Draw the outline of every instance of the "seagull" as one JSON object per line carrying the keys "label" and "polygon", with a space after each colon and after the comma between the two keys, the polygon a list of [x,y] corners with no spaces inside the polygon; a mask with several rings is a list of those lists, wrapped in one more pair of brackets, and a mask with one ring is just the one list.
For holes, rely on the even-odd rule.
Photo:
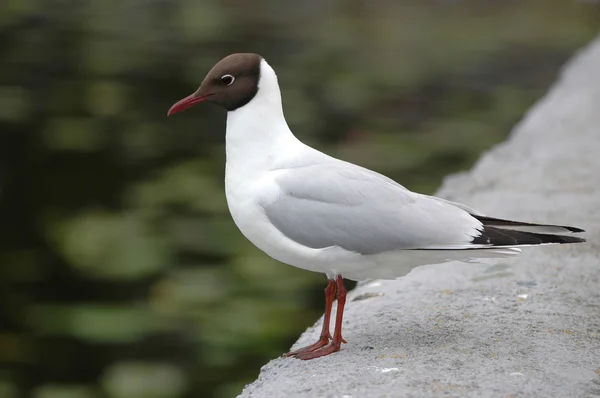
{"label": "seagull", "polygon": [[[465,205],[411,191],[386,176],[354,164],[331,157],[301,142],[291,131],[284,116],[281,93],[275,71],[260,54],[236,53],[223,58],[209,72],[196,92],[173,104],[167,115],[175,114],[203,102],[215,104],[227,110],[225,193],[231,216],[242,234],[258,248],[276,260],[299,268],[327,274],[328,282],[325,292],[325,312],[320,338],[313,344],[284,355],[304,360],[321,357],[339,351],[342,343],[347,343],[342,336],[342,323],[346,294],[342,278],[353,280],[376,279],[395,279],[407,274],[415,267],[428,264],[439,264],[454,260],[469,261],[480,258],[509,257],[519,254],[521,246],[586,242],[581,238],[569,235],[585,231],[575,227],[537,224],[507,220],[487,216]],[[337,297],[337,308],[333,337],[329,331],[333,303]]]}

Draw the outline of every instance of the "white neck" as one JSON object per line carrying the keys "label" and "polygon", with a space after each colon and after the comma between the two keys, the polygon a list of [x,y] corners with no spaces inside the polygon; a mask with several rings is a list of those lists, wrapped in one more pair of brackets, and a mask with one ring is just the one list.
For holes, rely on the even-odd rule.
{"label": "white neck", "polygon": [[226,155],[227,159],[226,174],[233,174],[233,169],[237,175],[243,175],[247,178],[258,177],[263,173],[273,168],[274,158],[284,147],[301,144],[290,131],[284,116],[281,95],[276,74],[266,61],[262,60],[260,67],[260,77],[257,94],[249,103],[227,114],[226,143]]}

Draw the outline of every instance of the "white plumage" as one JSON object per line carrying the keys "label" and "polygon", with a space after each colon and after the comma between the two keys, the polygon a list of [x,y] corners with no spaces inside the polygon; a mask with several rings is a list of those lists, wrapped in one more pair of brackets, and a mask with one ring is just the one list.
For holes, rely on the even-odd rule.
{"label": "white plumage", "polygon": [[[168,114],[179,112],[201,102],[213,102],[228,110],[226,138],[227,163],[225,180],[227,201],[234,221],[244,235],[259,248],[275,259],[294,266],[326,274],[329,280],[325,293],[326,301],[324,320],[319,340],[313,344],[286,354],[301,359],[312,359],[338,351],[345,341],[342,336],[342,319],[346,296],[343,279],[396,278],[404,275],[417,266],[456,260],[466,261],[480,258],[512,256],[521,252],[516,246],[583,242],[583,239],[558,234],[582,231],[578,228],[517,222],[488,217],[464,205],[412,192],[387,177],[356,165],[333,158],[303,144],[291,132],[284,118],[281,97],[276,75],[272,68],[258,54],[232,54],[215,65],[196,92],[173,105]],[[332,305],[337,296],[336,326],[332,337],[329,328]]]}

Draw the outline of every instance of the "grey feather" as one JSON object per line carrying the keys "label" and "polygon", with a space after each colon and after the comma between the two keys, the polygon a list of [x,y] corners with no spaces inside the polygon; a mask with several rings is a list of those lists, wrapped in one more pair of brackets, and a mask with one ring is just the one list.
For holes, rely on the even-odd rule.
{"label": "grey feather", "polygon": [[440,248],[465,248],[482,225],[465,211],[448,203],[435,198],[411,192],[387,177],[348,163],[333,163],[315,165],[279,171],[275,179],[282,193],[274,202],[263,204],[266,215],[272,224],[287,237],[301,244],[315,249],[336,246],[362,254],[374,254],[394,250],[435,247]]}

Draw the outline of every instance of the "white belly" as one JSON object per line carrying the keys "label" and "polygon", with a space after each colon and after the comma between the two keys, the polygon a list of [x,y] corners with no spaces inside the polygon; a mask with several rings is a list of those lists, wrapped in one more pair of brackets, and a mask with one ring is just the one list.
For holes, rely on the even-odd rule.
{"label": "white belly", "polygon": [[361,256],[338,247],[315,249],[301,245],[289,239],[270,223],[261,204],[274,199],[279,194],[277,185],[271,182],[268,175],[252,182],[234,183],[230,178],[226,177],[226,194],[229,210],[236,225],[245,237],[261,250],[273,258],[287,264],[312,271],[326,273],[329,277],[342,273],[345,264],[356,261]]}

